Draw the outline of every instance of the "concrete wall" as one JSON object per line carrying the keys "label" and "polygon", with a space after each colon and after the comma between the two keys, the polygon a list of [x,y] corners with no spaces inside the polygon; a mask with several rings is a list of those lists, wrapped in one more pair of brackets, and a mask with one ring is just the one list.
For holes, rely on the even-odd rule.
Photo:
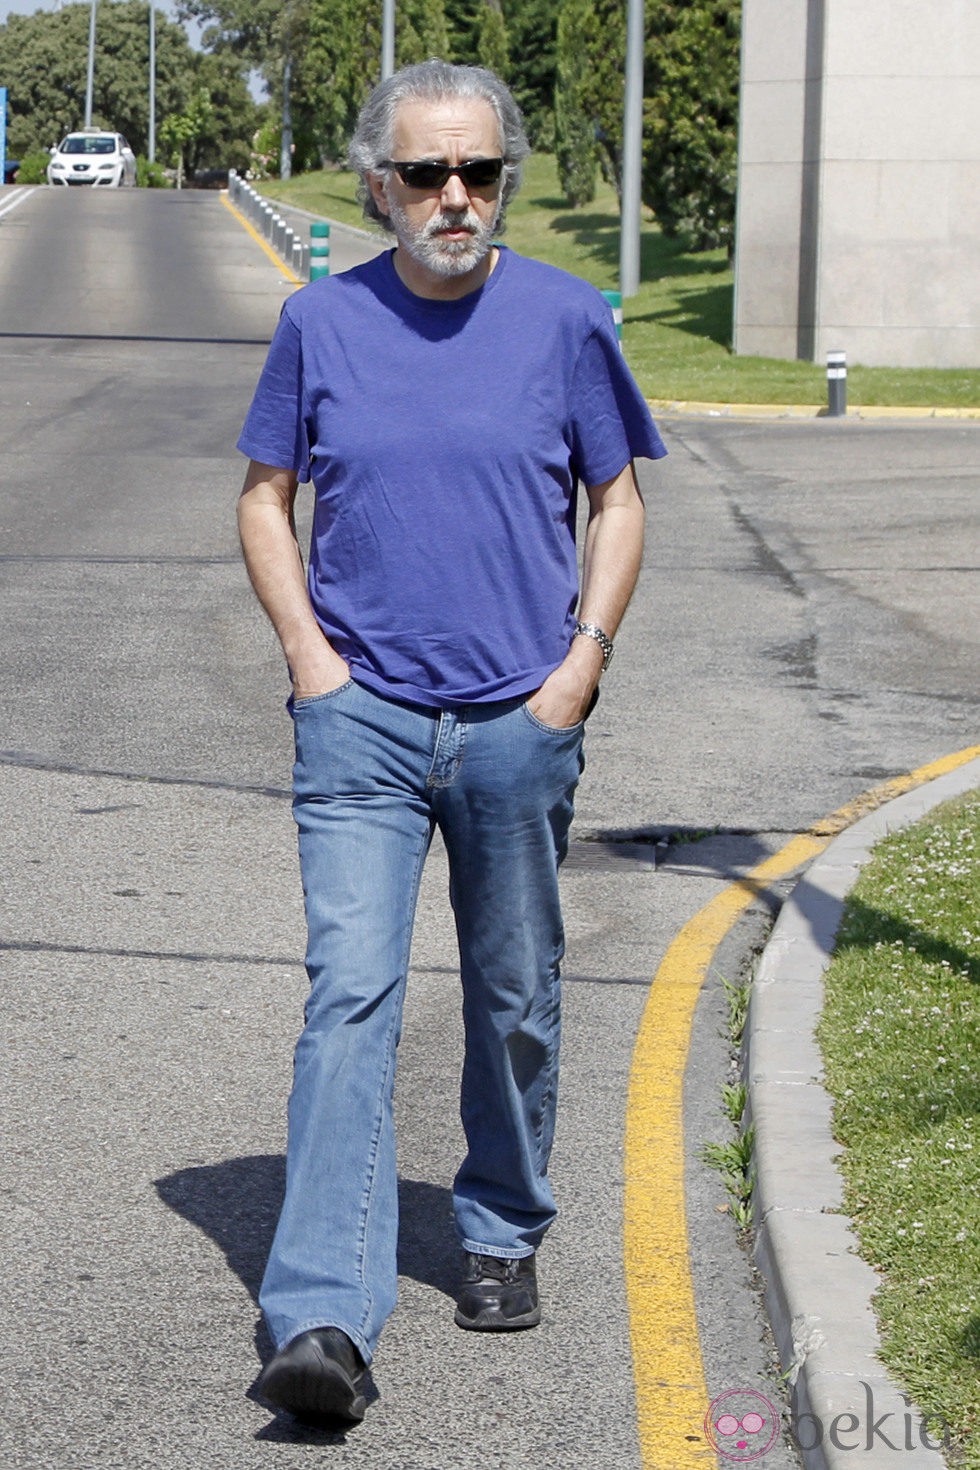
{"label": "concrete wall", "polygon": [[951,367],[980,365],[980,0],[744,0],[736,269],[735,350],[739,353],[823,361],[828,350],[844,348],[850,363]]}

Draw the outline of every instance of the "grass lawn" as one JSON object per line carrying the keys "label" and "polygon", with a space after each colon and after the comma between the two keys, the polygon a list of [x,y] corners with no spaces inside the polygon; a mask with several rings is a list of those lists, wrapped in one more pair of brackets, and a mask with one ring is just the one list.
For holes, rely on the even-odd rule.
{"label": "grass lawn", "polygon": [[839,1161],[845,1180],[845,1210],[855,1220],[863,1257],[880,1272],[884,1284],[875,1299],[886,1364],[923,1410],[939,1413],[951,1428],[961,1470],[980,1470],[980,1105],[977,1046],[980,1029],[980,792],[973,792],[880,844],[849,899],[834,958],[827,974],[825,1007],[818,1034],[835,1103],[835,1134],[846,1150]]}
{"label": "grass lawn", "polygon": [[[826,366],[731,354],[733,277],[723,250],[693,253],[668,240],[648,217],[641,228],[641,290],[625,304],[624,346],[632,368],[645,394],[652,398],[719,402],[826,403]],[[581,275],[601,289],[618,288],[619,218],[614,190],[601,183],[594,203],[577,210],[568,208],[560,196],[553,156],[535,154],[527,163],[524,187],[510,207],[505,238],[515,249]],[[848,376],[848,404],[953,407],[980,406],[980,371],[865,368],[851,365]],[[316,171],[285,182],[270,180],[257,185],[262,194],[344,223],[363,226],[351,173]]]}

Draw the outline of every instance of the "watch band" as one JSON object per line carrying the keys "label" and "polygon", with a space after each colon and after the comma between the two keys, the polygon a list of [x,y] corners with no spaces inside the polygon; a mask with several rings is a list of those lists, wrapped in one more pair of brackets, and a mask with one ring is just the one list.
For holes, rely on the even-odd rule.
{"label": "watch band", "polygon": [[595,640],[599,645],[603,654],[603,672],[608,668],[613,658],[614,646],[612,641],[601,628],[595,624],[576,621],[575,636],[586,636]]}

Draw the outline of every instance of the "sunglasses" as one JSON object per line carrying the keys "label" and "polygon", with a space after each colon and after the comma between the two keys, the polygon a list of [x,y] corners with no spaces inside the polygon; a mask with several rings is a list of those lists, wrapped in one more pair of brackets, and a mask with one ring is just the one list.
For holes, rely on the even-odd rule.
{"label": "sunglasses", "polygon": [[476,159],[454,166],[435,161],[415,161],[383,160],[380,167],[393,169],[407,187],[423,190],[442,189],[452,175],[458,177],[467,189],[487,188],[497,183],[503,171],[505,159],[498,157]]}

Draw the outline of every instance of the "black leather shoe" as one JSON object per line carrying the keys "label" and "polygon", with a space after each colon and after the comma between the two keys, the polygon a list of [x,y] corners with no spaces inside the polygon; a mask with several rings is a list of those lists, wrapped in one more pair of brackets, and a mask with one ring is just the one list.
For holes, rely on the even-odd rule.
{"label": "black leather shoe", "polygon": [[464,1277],[455,1315],[455,1323],[465,1329],[481,1331],[498,1331],[517,1330],[539,1325],[540,1313],[534,1255],[521,1258],[503,1258],[467,1253],[465,1259]]}
{"label": "black leather shoe", "polygon": [[358,1354],[351,1341],[339,1328],[325,1327],[307,1331],[291,1341],[267,1364],[256,1385],[256,1392],[269,1403],[288,1410],[302,1418],[323,1419],[355,1424],[364,1418],[366,1402],[360,1386],[365,1370]]}

